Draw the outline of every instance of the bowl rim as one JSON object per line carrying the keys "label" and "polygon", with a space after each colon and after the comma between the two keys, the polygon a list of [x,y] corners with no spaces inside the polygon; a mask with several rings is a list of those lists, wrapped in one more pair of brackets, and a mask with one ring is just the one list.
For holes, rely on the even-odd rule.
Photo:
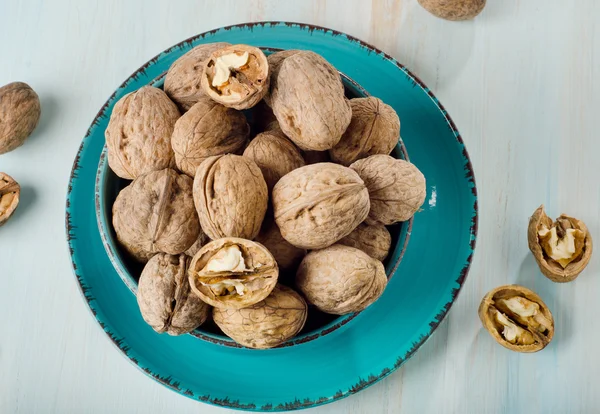
{"label": "bowl rim", "polygon": [[[111,234],[114,230],[110,224],[109,209],[105,202],[105,196],[104,185],[110,172],[110,168],[108,164],[107,147],[105,143],[98,164],[94,191],[96,220],[102,243],[111,263],[121,279],[133,295],[137,298],[138,283],[126,266],[121,253],[115,248],[118,244],[118,240]],[[291,338],[279,345],[270,349],[276,349],[303,344],[317,339],[335,331],[345,326],[359,315],[362,311],[339,316],[324,325]],[[398,252],[398,256],[396,260],[387,264],[386,275],[389,282],[400,264],[409,242],[414,218],[412,217],[407,221],[400,223],[399,234],[396,244],[391,246],[389,255],[391,256]],[[187,334],[202,340],[224,346],[239,348],[246,348],[227,336],[203,331],[200,326]],[[410,161],[406,147],[400,136],[398,141],[392,152],[392,156],[405,160]],[[349,84],[365,97],[372,96],[360,84],[342,72],[338,70],[344,82]],[[162,87],[167,72],[166,70],[148,83],[149,86]],[[272,53],[284,50],[280,48],[266,47],[259,47],[264,51]]]}

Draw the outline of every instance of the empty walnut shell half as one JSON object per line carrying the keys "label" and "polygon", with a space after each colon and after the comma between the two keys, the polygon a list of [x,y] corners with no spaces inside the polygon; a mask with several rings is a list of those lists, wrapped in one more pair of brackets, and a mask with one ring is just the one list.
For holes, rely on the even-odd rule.
{"label": "empty walnut shell half", "polygon": [[426,179],[416,166],[406,161],[394,158],[388,155],[374,155],[367,158],[356,161],[349,167],[357,172],[367,187],[371,201],[371,208],[366,222],[371,224],[378,223],[389,225],[399,222],[409,220],[421,207],[426,197]]}
{"label": "empty walnut shell half", "polygon": [[400,137],[400,120],[395,110],[390,106],[384,103],[380,99],[373,97],[351,99],[352,116],[350,124],[337,144],[330,151],[332,160],[343,165],[347,166],[360,159],[377,154],[384,154],[389,155],[397,144]]}
{"label": "empty walnut shell half", "polygon": [[161,252],[172,254],[179,254],[184,252],[198,239],[200,227],[194,207],[192,193],[192,179],[185,175],[181,175],[170,168],[145,174],[139,177],[119,193],[113,206],[113,225],[118,239],[127,251],[139,261],[146,262],[156,253]]}
{"label": "empty walnut shell half", "polygon": [[300,295],[290,288],[283,285],[278,284],[267,298],[251,306],[241,309],[225,309],[213,308],[213,318],[215,322],[224,333],[240,344],[249,348],[260,349],[272,348],[280,345],[300,332],[306,321],[308,309],[306,302]]}
{"label": "empty walnut shell half", "polygon": [[391,246],[391,236],[386,227],[380,224],[374,224],[370,225],[362,222],[358,227],[347,236],[341,239],[338,243],[344,245],[354,247],[359,249],[376,259],[382,261],[387,257]]}
{"label": "empty walnut shell half", "polygon": [[546,214],[542,205],[534,213],[530,219],[528,229],[528,241],[529,247],[542,273],[551,280],[559,283],[572,281],[584,270],[591,258],[593,247],[592,238],[586,226],[582,221],[564,214],[553,222]]}
{"label": "empty walnut shell half", "polygon": [[205,62],[213,52],[230,45],[229,43],[218,42],[203,44],[195,47],[176,60],[171,66],[165,77],[164,86],[164,90],[171,99],[184,111],[188,110],[204,96],[206,96],[201,86],[201,80]]}
{"label": "empty walnut shell half", "polygon": [[362,251],[352,247],[337,244],[327,248],[310,252],[302,261],[296,275],[296,282],[298,287],[303,293],[307,300],[323,312],[340,315],[364,310],[379,298],[387,285],[387,279],[383,264]]}
{"label": "empty walnut shell half", "polygon": [[266,56],[259,48],[239,44],[226,47],[213,52],[205,63],[201,82],[204,91],[209,97],[225,106],[240,110],[253,107],[263,98],[268,91],[269,85],[269,67]]}
{"label": "empty walnut shell half", "polygon": [[171,335],[179,335],[190,332],[205,322],[210,312],[210,307],[195,295],[191,291],[187,275],[187,265],[190,259],[185,255],[171,255],[160,253],[153,257],[145,266],[141,274],[138,285],[137,300],[143,319],[158,333],[166,332]]}
{"label": "empty walnut shell half", "polygon": [[194,200],[202,228],[209,237],[214,240],[224,237],[238,237],[252,240],[259,232],[268,206],[268,192],[266,184],[260,169],[253,161],[246,157],[229,154],[227,155],[210,157],[203,162],[198,169],[194,181]]}
{"label": "empty walnut shell half", "polygon": [[341,165],[330,163],[319,163],[295,169],[280,179],[273,189],[272,199],[275,220],[284,238],[294,246],[305,249],[319,249],[329,246],[349,234],[365,219],[369,212],[369,195],[364,183],[354,171]]}
{"label": "empty walnut shell half", "polygon": [[483,325],[497,342],[508,349],[519,352],[530,353],[539,351],[548,345],[554,336],[554,322],[552,314],[546,305],[536,293],[524,287],[517,285],[508,285],[498,287],[486,294],[479,307],[478,313]]}
{"label": "empty walnut shell half", "polygon": [[225,107],[206,97],[201,97],[197,103],[176,122],[171,140],[172,147],[174,151],[176,164],[180,171],[194,178],[198,166],[208,157],[230,153],[241,153],[246,144],[250,132],[250,128],[243,113],[231,108]]}
{"label": "empty walnut shell half", "polygon": [[179,111],[176,106],[161,89],[149,86],[145,86],[124,96],[115,105],[105,132],[109,166],[119,177],[132,180],[143,174],[153,171],[175,167],[174,153],[171,147],[171,136],[176,122],[180,115]]}
{"label": "empty walnut shell half", "polygon": [[271,292],[277,283],[279,272],[277,264],[272,254],[261,244],[245,239],[229,237],[213,241],[202,247],[193,258],[189,268],[188,275],[193,292],[208,304],[221,309],[239,309],[253,305],[265,299]]}
{"label": "empty walnut shell half", "polygon": [[6,223],[18,206],[20,193],[20,186],[13,178],[4,173],[0,173],[0,226]]}

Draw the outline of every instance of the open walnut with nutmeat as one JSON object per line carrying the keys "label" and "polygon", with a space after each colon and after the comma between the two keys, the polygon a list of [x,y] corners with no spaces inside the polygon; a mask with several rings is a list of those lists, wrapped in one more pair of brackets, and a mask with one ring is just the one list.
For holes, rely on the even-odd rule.
{"label": "open walnut with nutmeat", "polygon": [[389,156],[399,139],[400,120],[394,109],[379,99],[362,95],[323,57],[311,51],[291,50],[268,54],[255,46],[218,43],[199,45],[175,61],[165,77],[164,89],[148,85],[121,98],[115,105],[106,132],[108,163],[123,185],[113,204],[112,222],[123,251],[145,265],[139,281],[138,301],[143,318],[159,333],[182,334],[197,328],[212,313],[216,327],[243,346],[262,349],[279,346],[303,331],[319,327],[318,315],[328,324],[335,316],[360,312],[378,300],[388,283],[383,262],[392,248],[393,234],[387,226],[410,219],[425,200],[425,179],[415,165]]}

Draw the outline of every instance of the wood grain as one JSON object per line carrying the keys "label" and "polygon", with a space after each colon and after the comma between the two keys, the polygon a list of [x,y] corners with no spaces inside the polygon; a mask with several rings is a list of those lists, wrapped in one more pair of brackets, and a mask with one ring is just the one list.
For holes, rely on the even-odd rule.
{"label": "wood grain", "polygon": [[[64,202],[70,167],[81,139],[96,112],[119,83],[144,62],[172,44],[200,32],[225,25],[256,20],[287,20],[313,23],[349,33],[382,48],[414,71],[436,93],[459,127],[470,151],[480,192],[480,235],[472,271],[451,313],[421,350],[400,371],[358,395],[308,412],[319,413],[594,413],[600,405],[600,396],[595,387],[600,360],[595,344],[600,338],[600,319],[595,317],[600,288],[597,256],[573,284],[556,285],[542,277],[527,250],[525,233],[529,215],[543,202],[551,216],[566,212],[585,221],[593,235],[598,238],[600,210],[598,116],[600,109],[600,1],[518,0],[491,1],[475,21],[450,23],[430,16],[413,0],[208,1],[110,0],[104,2],[0,0],[0,84],[18,80],[30,83],[42,99],[42,118],[38,129],[23,147],[0,158],[0,168],[22,184],[21,205],[14,218],[0,230],[0,374],[0,413],[162,413],[224,413],[228,410],[203,405],[177,395],[143,375],[115,350],[88,312],[74,282],[64,239]],[[553,343],[541,353],[530,355],[513,354],[493,342],[477,320],[477,305],[487,290],[504,283],[520,283],[537,291],[554,313],[557,331]]]}

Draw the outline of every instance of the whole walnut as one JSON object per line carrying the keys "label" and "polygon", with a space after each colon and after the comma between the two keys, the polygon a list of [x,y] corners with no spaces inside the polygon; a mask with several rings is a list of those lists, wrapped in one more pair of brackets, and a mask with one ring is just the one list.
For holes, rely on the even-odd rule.
{"label": "whole walnut", "polygon": [[285,270],[295,269],[295,268],[306,254],[306,250],[294,246],[289,243],[283,238],[279,229],[273,219],[265,219],[260,233],[255,240],[265,246],[271,253],[274,257],[280,269]]}
{"label": "whole walnut", "polygon": [[0,226],[6,223],[13,214],[19,205],[20,193],[20,185],[10,176],[4,173],[0,172]]}
{"label": "whole walnut", "polygon": [[195,47],[176,60],[171,66],[165,77],[164,85],[164,89],[167,94],[183,111],[187,111],[202,98],[205,94],[201,86],[201,79],[205,62],[213,52],[230,45],[229,43],[220,42],[203,44]]}
{"label": "whole walnut", "polygon": [[275,131],[268,131],[259,134],[253,139],[243,153],[243,156],[253,160],[262,172],[268,188],[270,192],[274,186],[281,177],[293,170],[301,167],[305,165],[303,157],[297,147],[281,134]]}
{"label": "whole walnut", "polygon": [[6,85],[0,88],[0,155],[11,151],[22,145],[31,134],[36,127],[40,119],[41,111],[39,97],[31,87],[25,83],[19,82],[15,82]]}
{"label": "whole walnut", "polygon": [[301,51],[283,60],[277,76],[272,80],[271,93],[271,105],[283,132],[301,149],[320,151],[331,149],[338,143],[342,135],[350,123],[352,114],[350,106],[344,95],[344,89],[340,75],[334,67],[318,54],[308,51]]}
{"label": "whole walnut", "polygon": [[350,124],[340,140],[330,151],[331,157],[333,161],[347,166],[360,159],[377,154],[390,154],[398,142],[400,135],[400,120],[394,109],[377,98],[373,97],[351,99],[352,117]]}
{"label": "whole walnut", "polygon": [[213,52],[204,64],[204,70],[201,80],[203,90],[209,97],[225,106],[240,110],[253,107],[268,93],[270,72],[266,56],[259,48],[239,44],[226,47]]}
{"label": "whole walnut", "polygon": [[250,158],[229,154],[210,157],[202,162],[196,173],[194,181],[194,201],[203,231],[213,240],[225,237],[238,237],[251,240],[258,234],[267,209],[268,201],[268,189],[260,169]]}
{"label": "whole walnut", "polygon": [[170,255],[161,252],[151,258],[142,271],[138,285],[137,300],[143,319],[158,333],[166,332],[171,335],[179,335],[190,332],[205,322],[210,312],[210,307],[195,295],[191,291],[187,275],[187,266],[190,258],[183,254],[179,255]]}
{"label": "whole walnut", "polygon": [[283,285],[278,284],[267,298],[257,304],[241,309],[223,309],[213,308],[213,318],[215,322],[224,333],[240,344],[249,348],[260,349],[266,349],[275,347],[296,336],[302,329],[306,321],[308,309],[306,302],[300,295],[290,288]]}
{"label": "whole walnut", "polygon": [[185,174],[194,177],[197,169],[201,162],[210,156],[241,152],[246,144],[250,131],[249,126],[243,113],[223,106],[206,97],[201,97],[197,103],[176,122],[171,141],[177,167]]}
{"label": "whole walnut", "polygon": [[[286,58],[292,56],[301,50],[291,49],[289,50],[284,50],[277,52],[271,54],[267,56],[267,59],[271,74],[271,79],[272,80],[278,75],[281,65]],[[266,105],[271,106],[271,100],[270,91],[264,96],[264,101]],[[271,80],[271,82],[270,88],[274,84]]]}
{"label": "whole walnut", "polygon": [[375,155],[357,161],[349,167],[357,172],[367,186],[371,202],[371,208],[366,222],[370,224],[379,223],[386,225],[408,220],[417,212],[424,202],[426,195],[426,182],[425,178],[418,168],[409,162],[394,158],[388,155]]}
{"label": "whole walnut", "polygon": [[420,5],[435,16],[440,18],[453,21],[468,20],[477,16],[484,8],[486,4],[486,0],[418,0]]}
{"label": "whole walnut", "polygon": [[383,264],[362,251],[352,247],[337,244],[327,248],[310,252],[302,261],[296,275],[296,281],[298,288],[302,291],[308,302],[313,304],[320,310],[326,313],[342,315],[363,310],[377,300],[383,292],[387,284],[387,279]]}
{"label": "whole walnut", "polygon": [[207,303],[221,309],[237,309],[251,306],[265,299],[271,292],[277,283],[279,272],[277,264],[272,254],[261,244],[245,239],[229,237],[209,242],[199,250],[193,258],[188,271],[189,282],[194,293]]}
{"label": "whole walnut", "polygon": [[375,259],[382,261],[387,257],[391,246],[391,236],[386,227],[380,224],[370,224],[362,223],[351,233],[338,242],[340,244],[357,248]]}
{"label": "whole walnut", "polygon": [[176,122],[180,115],[176,106],[161,89],[149,86],[144,86],[137,91],[127,94],[116,103],[112,112],[109,123],[105,132],[109,166],[119,177],[127,179],[134,179],[143,174],[153,171],[175,167],[174,153],[171,147],[171,136]]}
{"label": "whole walnut", "polygon": [[329,246],[352,232],[368,216],[370,205],[368,191],[364,183],[356,173],[347,167],[331,163],[319,163],[295,169],[280,179],[273,189],[272,199],[275,220],[285,240],[297,247],[307,249],[319,249]]}
{"label": "whole walnut", "polygon": [[200,226],[194,208],[192,193],[193,181],[189,176],[181,175],[170,168],[142,175],[121,191],[117,197],[113,206],[113,225],[118,239],[127,251],[139,261],[144,262],[148,260],[157,253],[162,252],[175,255],[184,252],[199,238]]}

